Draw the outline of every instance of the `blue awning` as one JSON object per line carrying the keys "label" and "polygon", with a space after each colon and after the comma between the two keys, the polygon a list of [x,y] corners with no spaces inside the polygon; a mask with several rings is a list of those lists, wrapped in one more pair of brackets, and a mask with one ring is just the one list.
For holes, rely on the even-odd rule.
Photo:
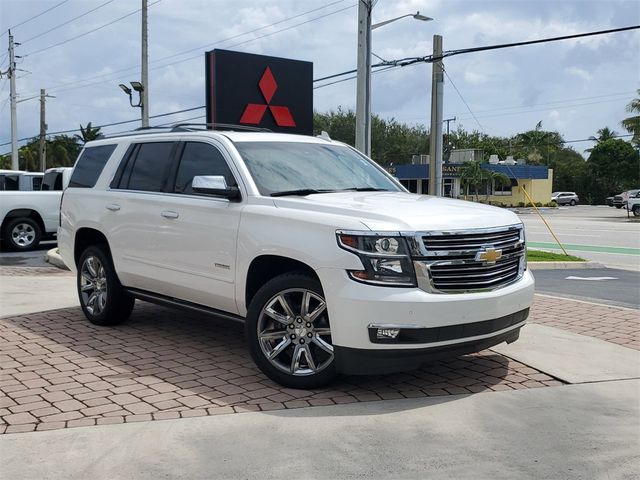
{"label": "blue awning", "polygon": [[[485,163],[480,166],[486,170],[499,172],[505,174],[507,177],[515,179],[548,179],[548,166],[542,165],[497,165]],[[416,165],[399,165],[395,166],[395,176],[399,179],[403,180],[410,179],[425,179],[429,178],[429,165],[425,164],[418,164]],[[450,178],[459,177],[462,164],[445,164],[443,167],[443,178]]]}

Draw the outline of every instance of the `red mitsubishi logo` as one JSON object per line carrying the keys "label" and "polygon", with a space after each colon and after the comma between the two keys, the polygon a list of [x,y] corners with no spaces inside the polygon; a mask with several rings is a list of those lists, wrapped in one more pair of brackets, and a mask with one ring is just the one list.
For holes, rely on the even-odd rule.
{"label": "red mitsubishi logo", "polygon": [[296,124],[288,107],[271,105],[270,102],[278,86],[269,67],[267,67],[264,72],[258,84],[260,90],[267,104],[260,104],[248,103],[239,122],[243,124],[252,124],[256,125],[260,124],[267,109],[269,109],[277,125],[281,127],[295,127]]}

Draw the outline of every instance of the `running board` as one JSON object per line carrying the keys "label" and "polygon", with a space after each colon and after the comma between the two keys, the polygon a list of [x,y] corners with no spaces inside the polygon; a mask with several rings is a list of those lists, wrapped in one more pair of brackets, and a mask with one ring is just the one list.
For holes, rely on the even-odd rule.
{"label": "running board", "polygon": [[219,310],[209,307],[178,299],[142,290],[131,288],[125,288],[126,293],[137,299],[160,305],[203,313],[209,315],[244,324],[245,319],[241,316]]}

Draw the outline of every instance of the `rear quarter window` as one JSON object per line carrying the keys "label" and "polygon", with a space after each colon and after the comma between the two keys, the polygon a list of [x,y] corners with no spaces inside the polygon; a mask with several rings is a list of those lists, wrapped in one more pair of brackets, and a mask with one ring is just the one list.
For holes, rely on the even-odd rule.
{"label": "rear quarter window", "polygon": [[117,145],[100,145],[102,146],[88,147],[84,149],[77,161],[68,186],[78,188],[93,188],[95,185],[104,167],[114,151]]}

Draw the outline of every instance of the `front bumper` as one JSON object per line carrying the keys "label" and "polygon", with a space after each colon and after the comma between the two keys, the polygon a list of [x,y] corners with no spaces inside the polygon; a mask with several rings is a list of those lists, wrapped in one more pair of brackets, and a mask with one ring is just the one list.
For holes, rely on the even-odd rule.
{"label": "front bumper", "polygon": [[[362,349],[334,346],[336,369],[343,374],[357,375],[386,374],[417,369],[425,363],[445,358],[450,358],[483,350],[504,342],[511,343],[518,339],[521,325],[514,330],[510,330],[488,338],[467,341],[455,344],[429,348],[382,350]],[[528,309],[524,312],[528,314]]]}
{"label": "front bumper", "polygon": [[[530,272],[526,271],[521,279],[507,286],[490,291],[450,294],[429,293],[417,288],[397,288],[366,285],[351,280],[343,269],[319,268],[317,272],[324,290],[332,331],[332,341],[337,353],[342,348],[382,352],[386,350],[416,350],[449,347],[466,342],[480,342],[505,333],[515,332],[524,324],[525,320],[515,323],[496,323],[494,328],[483,328],[465,325],[497,320],[527,310],[532,304],[534,292],[534,279]],[[400,324],[417,330],[438,328],[447,334],[433,336],[433,332],[415,337],[410,342],[390,343],[376,343],[371,340],[369,327],[373,325]]]}

